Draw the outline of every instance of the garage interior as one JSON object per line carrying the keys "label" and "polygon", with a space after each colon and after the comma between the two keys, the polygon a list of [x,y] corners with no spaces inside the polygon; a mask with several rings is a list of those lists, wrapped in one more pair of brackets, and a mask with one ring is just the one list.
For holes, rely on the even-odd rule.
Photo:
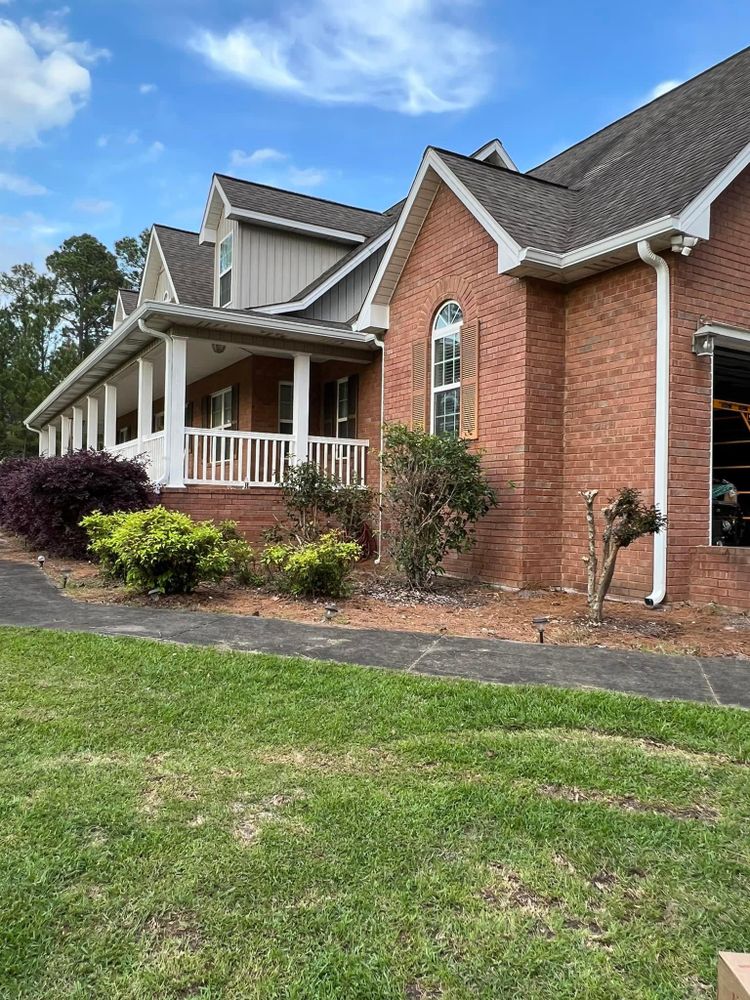
{"label": "garage interior", "polygon": [[750,547],[750,353],[716,346],[714,357],[712,518],[711,535],[712,544]]}

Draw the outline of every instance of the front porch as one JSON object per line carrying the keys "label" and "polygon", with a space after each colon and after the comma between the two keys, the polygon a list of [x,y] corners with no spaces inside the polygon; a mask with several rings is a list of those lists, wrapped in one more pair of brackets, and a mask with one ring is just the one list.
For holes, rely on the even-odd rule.
{"label": "front porch", "polygon": [[367,482],[370,439],[379,429],[379,376],[375,352],[324,342],[311,347],[303,343],[286,343],[283,337],[246,336],[229,330],[181,329],[164,332],[148,327],[155,335],[148,345],[41,429],[40,454],[55,455],[82,448],[103,449],[125,458],[143,457],[151,480],[160,487],[183,491],[188,487],[264,488],[280,486],[290,465],[310,461],[348,486]]}

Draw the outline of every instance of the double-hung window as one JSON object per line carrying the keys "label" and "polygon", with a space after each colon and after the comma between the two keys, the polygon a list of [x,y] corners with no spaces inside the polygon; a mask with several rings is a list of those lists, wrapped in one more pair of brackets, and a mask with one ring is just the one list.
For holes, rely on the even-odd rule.
{"label": "double-hung window", "polygon": [[[210,426],[212,430],[229,430],[232,426],[232,389],[229,387],[212,394],[210,398]],[[213,437],[213,453],[212,460],[216,462],[227,461],[230,456],[230,438]]]}
{"label": "double-hung window", "polygon": [[221,241],[219,248],[219,306],[223,307],[230,303],[232,296],[232,277],[233,255],[233,237],[231,233]]}
{"label": "double-hung window", "polygon": [[431,427],[432,433],[440,435],[457,436],[459,432],[460,404],[460,338],[463,315],[460,306],[454,301],[448,301],[440,308],[433,323],[432,338],[432,356]]}
{"label": "double-hung window", "polygon": [[278,387],[278,433],[285,434],[293,434],[293,382],[279,382]]}

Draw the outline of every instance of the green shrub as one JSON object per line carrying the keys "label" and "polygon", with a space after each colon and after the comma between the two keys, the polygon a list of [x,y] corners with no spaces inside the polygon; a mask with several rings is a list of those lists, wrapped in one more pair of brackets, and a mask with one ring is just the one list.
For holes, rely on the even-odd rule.
{"label": "green shrub", "polygon": [[[300,543],[315,540],[323,534],[336,528],[341,529],[347,539],[361,542],[364,537],[371,537],[366,525],[374,504],[374,495],[371,489],[363,484],[345,485],[341,480],[322,471],[316,463],[306,462],[291,467],[287,470],[282,487],[282,493],[292,534]],[[268,541],[279,541],[283,534],[277,528],[277,536]]]}
{"label": "green shrub", "polygon": [[449,552],[465,552],[475,543],[474,524],[497,504],[497,497],[481,467],[481,454],[470,450],[466,442],[454,437],[433,435],[395,423],[385,428],[384,450],[380,460],[387,480],[383,500],[387,520],[391,552],[397,565],[405,574],[410,584],[417,589],[430,588],[436,574],[443,572],[441,562]]}
{"label": "green shrub", "polygon": [[225,543],[229,564],[228,573],[242,586],[258,585],[263,582],[263,577],[258,568],[256,553],[245,539],[239,533],[236,522],[231,520],[225,520],[218,523],[218,529]]}
{"label": "green shrub", "polygon": [[220,579],[230,571],[232,563],[227,544],[219,528],[210,522],[195,522],[188,515],[159,506],[145,511],[104,515],[97,512],[83,519],[82,524],[89,536],[91,553],[99,560],[107,574],[124,581],[130,589],[145,592],[156,589],[166,594],[191,592],[200,582]]}
{"label": "green shrub", "polygon": [[361,551],[358,543],[344,540],[339,532],[333,531],[325,534],[317,541],[296,545],[288,543],[269,545],[263,552],[261,560],[271,579],[277,586],[296,595],[338,597],[345,593],[347,580],[352,568],[360,557]]}

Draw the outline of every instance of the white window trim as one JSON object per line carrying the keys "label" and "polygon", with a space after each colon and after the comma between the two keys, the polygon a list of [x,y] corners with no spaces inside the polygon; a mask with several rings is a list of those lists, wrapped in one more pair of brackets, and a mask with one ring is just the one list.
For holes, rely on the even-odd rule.
{"label": "white window trim", "polygon": [[[345,426],[349,421],[349,410],[348,387],[349,379],[348,376],[337,380],[336,407],[336,433],[335,435],[337,439],[343,436],[339,433],[342,422]],[[341,387],[346,384],[347,390],[347,413],[345,417],[341,417],[339,411],[340,395]]]}
{"label": "white window trim", "polygon": [[[461,385],[460,378],[460,335],[463,324],[463,312],[459,303],[455,300],[445,300],[436,311],[433,322],[431,341],[430,364],[430,432],[435,435],[435,419],[436,415],[435,398],[437,393],[456,389],[460,390]],[[457,334],[459,337],[459,381],[449,384],[445,384],[438,387],[435,386],[435,345],[438,339]],[[462,317],[460,322],[436,329],[436,325],[438,317],[444,308],[452,303],[461,310]]]}
{"label": "white window trim", "polygon": [[[282,380],[278,382],[277,412],[278,416],[277,425],[278,429],[278,433],[293,433],[293,431],[283,431],[281,428],[282,423],[287,424],[291,424],[293,429],[293,423],[294,401],[293,396],[294,384],[292,381]],[[282,387],[287,387],[292,390],[292,418],[288,420],[282,420],[281,415],[281,399]]]}
{"label": "white window trim", "polygon": [[[220,242],[218,248],[218,271],[217,294],[217,300],[219,307],[225,308],[231,306],[233,298],[233,273],[234,253],[234,233],[230,231]],[[221,247],[228,241],[230,241],[231,247],[231,254],[229,266],[221,270]],[[230,290],[228,300],[224,303],[221,302],[221,278],[229,272],[230,277]]]}
{"label": "white window trim", "polygon": [[[231,429],[232,417],[231,419],[232,403],[232,387],[228,386],[209,395],[209,430],[226,430]],[[219,425],[213,425],[213,403],[214,399],[226,396],[228,393],[230,402],[229,415],[229,420]],[[212,453],[213,451],[212,460],[214,464],[218,464],[228,461],[230,456],[230,442],[225,439],[218,439],[213,439]],[[224,413],[224,405],[222,401],[222,413]]]}

